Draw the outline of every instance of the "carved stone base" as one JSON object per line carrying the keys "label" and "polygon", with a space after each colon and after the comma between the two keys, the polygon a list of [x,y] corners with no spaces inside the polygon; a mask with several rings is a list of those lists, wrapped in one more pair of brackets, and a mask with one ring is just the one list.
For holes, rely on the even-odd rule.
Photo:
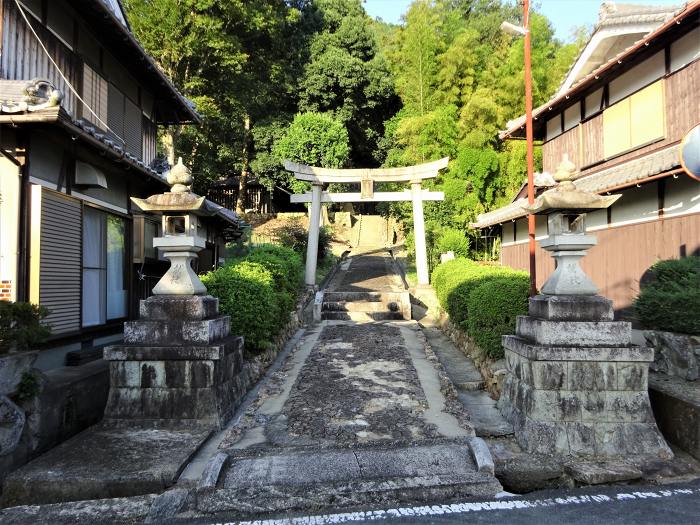
{"label": "carved stone base", "polygon": [[[520,446],[528,452],[569,456],[618,457],[628,455],[650,455],[667,459],[673,455],[657,428],[650,406],[647,389],[649,363],[653,360],[653,349],[630,345],[631,327],[629,323],[612,321],[612,309],[609,301],[600,297],[577,297],[574,304],[571,299],[539,296],[530,300],[530,315],[518,318],[517,335],[503,337],[507,373],[498,407],[513,426]],[[582,312],[588,312],[587,319],[582,321]],[[580,308],[571,308],[576,302]]]}
{"label": "carved stone base", "polygon": [[243,358],[243,337],[230,336],[230,317],[218,315],[218,300],[210,296],[154,296],[140,303],[141,320],[125,323],[125,344],[109,347],[104,350],[104,359],[110,362],[110,391],[105,414],[106,422],[153,424],[160,426],[205,425],[221,427],[229,420],[245,393],[247,381]]}

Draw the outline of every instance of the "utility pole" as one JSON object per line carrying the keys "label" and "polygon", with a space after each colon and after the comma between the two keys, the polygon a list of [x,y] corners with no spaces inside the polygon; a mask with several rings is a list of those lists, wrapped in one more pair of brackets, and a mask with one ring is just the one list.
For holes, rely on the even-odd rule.
{"label": "utility pole", "polygon": [[[527,168],[527,189],[528,203],[532,204],[534,200],[534,148],[532,106],[532,83],[531,60],[531,34],[529,28],[529,0],[523,0],[523,26],[526,31],[524,35],[524,54],[525,94],[526,116],[526,136],[527,150],[526,154]],[[536,228],[535,215],[529,213],[528,220],[530,291],[530,296],[535,296],[537,293],[536,276],[536,251],[535,234]]]}

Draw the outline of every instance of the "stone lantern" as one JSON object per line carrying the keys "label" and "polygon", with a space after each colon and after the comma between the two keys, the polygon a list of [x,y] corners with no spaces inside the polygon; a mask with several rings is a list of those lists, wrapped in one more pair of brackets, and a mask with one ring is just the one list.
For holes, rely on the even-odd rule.
{"label": "stone lantern", "polygon": [[624,458],[635,466],[630,472],[650,461],[672,458],[672,453],[658,430],[650,406],[647,389],[649,363],[653,360],[653,349],[632,344],[631,322],[614,320],[612,301],[597,294],[597,288],[579,265],[579,261],[596,242],[595,237],[586,233],[585,222],[586,212],[610,207],[620,196],[602,196],[577,190],[574,182],[575,166],[565,158],[554,177],[560,185],[545,192],[525,209],[531,213],[547,216],[549,236],[540,243],[557,261],[556,269],[543,286],[540,295],[530,298],[528,315],[516,318],[516,334],[503,336],[506,369],[499,409],[513,426],[519,445],[529,453],[553,454],[562,457],[618,460]]}
{"label": "stone lantern", "polygon": [[155,295],[202,295],[206,293],[205,287],[191,267],[191,262],[197,258],[197,253],[206,247],[206,234],[203,229],[199,217],[209,215],[205,205],[206,199],[191,192],[192,174],[179,157],[178,162],[166,176],[172,191],[151,196],[146,199],[131,198],[134,203],[145,212],[162,213],[162,237],[154,238],[153,245],[163,251],[163,255],[172,265],[152,290]]}
{"label": "stone lantern", "polygon": [[185,426],[221,428],[229,419],[245,392],[248,377],[243,357],[243,337],[230,335],[230,316],[219,314],[219,299],[206,294],[207,290],[191,267],[191,263],[205,246],[206,236],[201,219],[217,215],[237,220],[235,214],[191,192],[192,176],[180,159],[167,176],[171,191],[132,201],[144,212],[162,215],[163,234],[152,242],[172,264],[154,288],[152,296],[139,302],[139,319],[124,323],[124,344],[105,348],[104,357],[110,364],[110,389],[104,419],[108,423],[117,422],[121,425],[152,425],[181,428]]}
{"label": "stone lantern", "polygon": [[542,248],[550,252],[556,261],[556,270],[542,287],[541,292],[546,295],[595,295],[599,290],[580,267],[579,260],[585,256],[587,250],[596,244],[596,238],[586,234],[586,212],[609,208],[622,195],[602,196],[578,190],[573,182],[576,176],[575,166],[566,155],[552,178],[559,183],[557,187],[544,193],[535,200],[532,205],[523,207],[532,214],[547,216],[549,236],[540,243]]}

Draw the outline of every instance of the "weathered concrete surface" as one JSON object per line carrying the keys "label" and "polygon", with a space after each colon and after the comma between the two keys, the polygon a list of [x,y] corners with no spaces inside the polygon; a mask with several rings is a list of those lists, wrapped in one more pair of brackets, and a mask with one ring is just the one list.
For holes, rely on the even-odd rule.
{"label": "weathered concrete surface", "polygon": [[121,525],[142,523],[147,516],[152,505],[159,495],[153,494],[135,497],[79,501],[45,505],[26,505],[0,510],[0,523],[7,525],[93,525],[98,524],[103,525]]}
{"label": "weathered concrete surface", "polygon": [[700,461],[700,382],[691,382],[675,377],[651,373],[649,377],[649,392],[652,408],[658,425],[661,431],[667,439]]}
{"label": "weathered concrete surface", "polygon": [[450,339],[437,328],[423,326],[423,332],[436,355],[442,364],[447,374],[457,390],[475,391],[482,390],[484,385],[481,375],[474,365],[472,361],[456,348]]}
{"label": "weathered concrete surface", "polygon": [[2,497],[2,506],[45,503],[119,497],[160,492],[175,483],[179,474],[193,453],[210,434],[210,429],[173,430],[116,428],[96,426],[63,443],[14,472],[5,481]]}
{"label": "weathered concrete surface", "polygon": [[491,398],[489,394],[482,390],[477,391],[465,391],[459,392],[459,398],[465,407],[469,414],[477,436],[484,437],[495,437],[513,435],[513,426],[502,416],[497,407],[497,402]]}

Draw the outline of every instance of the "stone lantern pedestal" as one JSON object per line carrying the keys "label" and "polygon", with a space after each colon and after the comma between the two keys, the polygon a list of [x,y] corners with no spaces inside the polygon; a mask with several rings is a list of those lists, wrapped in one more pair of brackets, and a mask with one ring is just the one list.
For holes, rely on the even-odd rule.
{"label": "stone lantern pedestal", "polygon": [[648,396],[648,368],[653,359],[653,349],[631,344],[632,323],[615,320],[611,301],[597,294],[597,288],[581,269],[578,262],[595,243],[595,238],[585,233],[585,212],[608,207],[619,196],[605,197],[579,192],[572,183],[573,170],[566,162],[554,178],[562,183],[538,198],[528,211],[548,215],[549,237],[541,242],[542,247],[551,252],[557,263],[556,270],[542,288],[542,295],[530,298],[528,315],[517,318],[515,335],[503,336],[507,372],[499,404],[500,410],[514,427],[518,443],[527,452],[581,457],[626,459],[632,456],[651,456],[669,460],[673,455],[656,426]]}
{"label": "stone lantern pedestal", "polygon": [[110,390],[104,417],[106,421],[152,424],[163,426],[203,425],[220,428],[229,420],[245,392],[246,383],[243,356],[243,337],[230,336],[229,317],[218,314],[218,299],[208,296],[155,296],[140,302],[140,320],[124,323],[124,344],[105,349],[104,358],[110,362]]}

